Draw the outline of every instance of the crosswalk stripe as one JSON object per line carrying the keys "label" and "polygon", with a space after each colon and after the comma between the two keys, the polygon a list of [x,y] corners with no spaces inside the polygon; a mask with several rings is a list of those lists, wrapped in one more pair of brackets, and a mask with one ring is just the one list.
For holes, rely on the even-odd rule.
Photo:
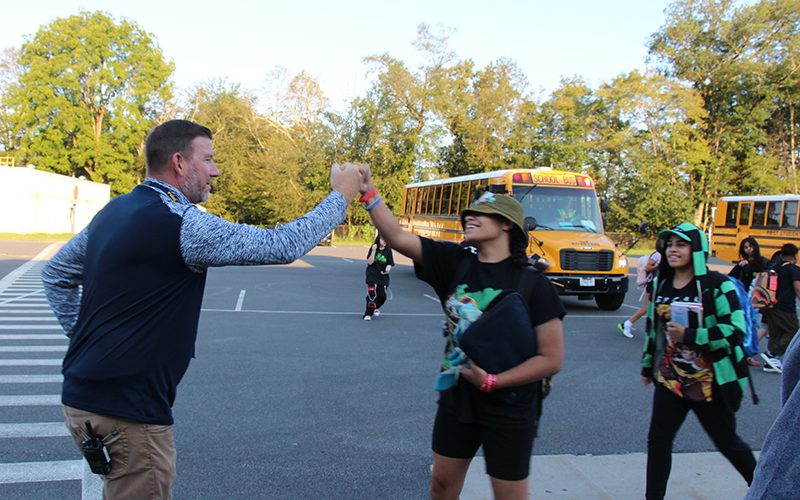
{"label": "crosswalk stripe", "polygon": [[34,325],[0,325],[0,330],[63,330],[61,326]]}
{"label": "crosswalk stripe", "polygon": [[77,480],[82,479],[84,475],[83,468],[83,460],[72,460],[70,461],[30,462],[8,463],[0,463],[0,484],[22,483],[46,481],[60,481]]}
{"label": "crosswalk stripe", "polygon": [[56,321],[56,317],[44,317],[46,318],[40,317],[0,317],[0,321],[30,321],[37,322],[48,321],[53,322],[51,321]]}
{"label": "crosswalk stripe", "polygon": [[67,339],[66,335],[62,334],[0,334],[0,340],[65,340]]}
{"label": "crosswalk stripe", "polygon": [[67,348],[67,345],[44,345],[40,346],[0,346],[0,352],[66,352]]}
{"label": "crosswalk stripe", "polygon": [[38,375],[33,374],[29,375],[0,375],[0,383],[14,384],[27,383],[59,383],[63,382],[63,376],[59,374]]}
{"label": "crosswalk stripe", "polygon": [[62,362],[62,359],[0,359],[0,366],[61,366]]}
{"label": "crosswalk stripe", "polygon": [[48,437],[71,436],[64,422],[46,422],[44,423],[22,423],[0,424],[0,438],[25,438]]}
{"label": "crosswalk stripe", "polygon": [[54,395],[22,395],[0,396],[0,407],[34,406],[61,406],[61,399],[60,395],[56,394]]}
{"label": "crosswalk stripe", "polygon": [[45,314],[52,315],[52,310],[49,307],[45,308],[41,308],[19,309],[6,309],[0,308],[0,313],[19,314]]}

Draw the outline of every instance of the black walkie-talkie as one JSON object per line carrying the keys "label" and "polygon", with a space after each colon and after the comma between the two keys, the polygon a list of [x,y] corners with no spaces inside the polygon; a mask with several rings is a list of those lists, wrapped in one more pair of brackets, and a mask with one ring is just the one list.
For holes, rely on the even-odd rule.
{"label": "black walkie-talkie", "polygon": [[111,471],[111,466],[110,457],[101,437],[95,434],[89,421],[85,421],[87,439],[83,440],[80,445],[81,450],[90,467],[91,471],[96,474],[105,475]]}

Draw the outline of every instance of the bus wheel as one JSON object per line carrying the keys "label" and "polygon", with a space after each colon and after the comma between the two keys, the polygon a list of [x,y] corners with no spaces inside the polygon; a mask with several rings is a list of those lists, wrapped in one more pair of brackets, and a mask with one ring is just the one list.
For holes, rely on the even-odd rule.
{"label": "bus wheel", "polygon": [[623,303],[625,298],[625,294],[605,294],[603,295],[595,295],[595,301],[598,307],[603,310],[618,310]]}

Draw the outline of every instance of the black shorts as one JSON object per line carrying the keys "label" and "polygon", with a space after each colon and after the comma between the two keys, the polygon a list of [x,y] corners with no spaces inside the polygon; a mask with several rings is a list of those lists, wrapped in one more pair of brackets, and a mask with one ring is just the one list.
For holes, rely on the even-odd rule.
{"label": "black shorts", "polygon": [[529,475],[530,461],[536,430],[534,426],[509,428],[505,427],[463,423],[458,421],[457,417],[440,405],[435,418],[432,440],[432,449],[435,453],[449,458],[472,459],[482,444],[487,475],[500,480],[515,481],[526,479]]}

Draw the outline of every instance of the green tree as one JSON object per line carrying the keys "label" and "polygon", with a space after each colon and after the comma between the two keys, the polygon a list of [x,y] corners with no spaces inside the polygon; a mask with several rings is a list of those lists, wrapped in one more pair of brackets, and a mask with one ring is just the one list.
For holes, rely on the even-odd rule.
{"label": "green tree", "polygon": [[653,72],[644,75],[634,71],[601,86],[595,93],[597,109],[603,109],[604,122],[610,126],[598,129],[597,157],[606,160],[594,163],[604,178],[604,194],[610,199],[609,223],[613,228],[633,231],[642,220],[646,220],[655,228],[667,227],[681,221],[696,220],[695,209],[704,201],[709,185],[715,183],[709,176],[710,154],[701,129],[706,115],[701,97],[694,90]]}
{"label": "green tree", "polygon": [[703,121],[702,132],[711,154],[706,192],[698,207],[699,221],[707,225],[711,206],[721,194],[768,193],[781,190],[794,183],[795,134],[794,129],[797,118],[793,110],[798,97],[796,62],[800,21],[800,2],[796,0],[763,0],[755,4],[737,7],[732,0],[680,0],[669,6],[666,24],[650,40],[650,52],[660,64],[660,68],[666,75],[691,85],[702,97],[707,116]]}
{"label": "green tree", "polygon": [[461,175],[504,168],[515,162],[511,145],[514,141],[515,124],[520,118],[526,84],[524,75],[511,60],[500,60],[476,71],[471,61],[464,61],[446,71],[447,78],[443,84],[446,90],[439,100],[437,110],[449,133],[449,144],[441,148],[440,161],[442,170],[449,175]]}
{"label": "green tree", "polygon": [[37,32],[33,38],[21,47],[19,61],[20,66],[19,85],[12,89],[9,99],[16,128],[19,132],[20,149],[26,161],[48,170],[68,175],[85,176],[92,180],[110,183],[114,193],[126,192],[142,177],[141,161],[136,165],[142,139],[171,97],[172,86],[170,79],[174,66],[167,62],[153,37],[133,22],[125,20],[117,22],[107,14],[100,12],[83,12],[77,15],[57,19]]}

